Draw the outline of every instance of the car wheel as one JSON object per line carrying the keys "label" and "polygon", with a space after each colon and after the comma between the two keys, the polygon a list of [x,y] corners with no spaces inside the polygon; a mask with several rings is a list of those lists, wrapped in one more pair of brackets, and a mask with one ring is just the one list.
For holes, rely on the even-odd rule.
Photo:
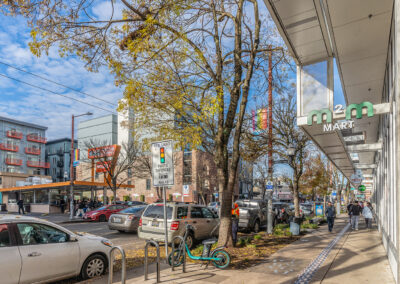
{"label": "car wheel", "polygon": [[99,218],[99,222],[106,222],[107,220],[107,219],[105,215],[100,215]]}
{"label": "car wheel", "polygon": [[195,239],[193,233],[194,232],[189,232],[189,234],[188,234],[186,239],[186,243],[189,249],[192,249],[193,248],[195,243]]}
{"label": "car wheel", "polygon": [[118,230],[119,233],[124,233],[126,232],[122,230]]}
{"label": "car wheel", "polygon": [[256,220],[254,226],[253,225],[253,230],[256,234],[257,233],[260,231],[260,221],[258,220]]}
{"label": "car wheel", "polygon": [[95,254],[86,259],[82,267],[81,275],[84,280],[89,279],[103,275],[106,271],[107,263],[106,258],[99,254]]}

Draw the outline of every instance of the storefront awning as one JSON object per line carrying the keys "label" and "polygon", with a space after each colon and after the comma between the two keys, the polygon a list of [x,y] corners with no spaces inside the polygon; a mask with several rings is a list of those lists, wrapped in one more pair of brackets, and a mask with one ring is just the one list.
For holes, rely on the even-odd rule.
{"label": "storefront awning", "polygon": [[[55,183],[43,184],[24,186],[5,188],[0,189],[0,192],[20,191],[27,190],[51,189],[70,186],[70,182],[69,181],[65,182],[59,182]],[[89,187],[104,187],[108,188],[109,187],[107,183],[94,182],[82,181],[74,181],[74,189],[78,190],[79,189],[86,189]],[[133,185],[123,184],[119,187],[122,188],[135,188],[135,186]]]}

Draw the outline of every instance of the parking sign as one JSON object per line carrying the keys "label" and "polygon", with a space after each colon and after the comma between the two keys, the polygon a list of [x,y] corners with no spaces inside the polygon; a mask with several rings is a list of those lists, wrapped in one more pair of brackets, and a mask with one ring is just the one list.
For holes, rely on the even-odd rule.
{"label": "parking sign", "polygon": [[273,182],[274,181],[267,181],[266,186],[266,190],[268,191],[272,191],[274,187]]}
{"label": "parking sign", "polygon": [[158,187],[174,185],[174,176],[173,153],[173,140],[166,140],[168,141],[163,141],[152,143],[151,147],[152,159],[152,168],[153,186]]}

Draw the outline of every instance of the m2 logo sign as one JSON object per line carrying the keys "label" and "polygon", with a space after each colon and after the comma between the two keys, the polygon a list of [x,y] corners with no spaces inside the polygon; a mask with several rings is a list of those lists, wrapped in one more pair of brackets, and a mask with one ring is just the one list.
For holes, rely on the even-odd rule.
{"label": "m2 logo sign", "polygon": [[326,132],[345,129],[349,129],[354,127],[354,122],[352,119],[352,113],[355,109],[355,116],[357,119],[361,119],[363,115],[363,109],[366,108],[367,110],[367,117],[371,117],[374,115],[373,110],[373,104],[369,102],[363,102],[359,104],[351,104],[345,109],[340,105],[335,106],[335,114],[337,114],[345,112],[345,120],[340,121],[338,122],[332,123],[333,115],[331,110],[327,108],[319,110],[314,110],[309,113],[307,119],[307,124],[311,126],[313,123],[315,116],[316,118],[316,124],[322,124],[324,120],[323,131]]}

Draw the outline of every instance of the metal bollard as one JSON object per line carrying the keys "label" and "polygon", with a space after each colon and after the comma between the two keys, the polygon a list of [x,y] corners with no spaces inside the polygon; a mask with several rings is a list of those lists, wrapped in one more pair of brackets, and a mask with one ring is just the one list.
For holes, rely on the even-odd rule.
{"label": "metal bollard", "polygon": [[[172,271],[174,271],[174,270],[175,256],[174,252],[175,250],[175,241],[176,239],[180,239],[180,243],[179,244],[178,249],[180,253],[178,254],[178,260],[181,252],[182,254],[183,252],[183,257],[182,272],[185,273],[186,271],[186,250],[183,237],[181,236],[177,236],[173,238],[172,243]],[[168,262],[168,259],[167,260]]]}
{"label": "metal bollard", "polygon": [[157,257],[156,264],[157,282],[155,283],[160,283],[160,250],[158,242],[156,242],[152,240],[148,240],[146,241],[145,250],[145,254],[144,273],[144,280],[148,280],[148,247],[151,243],[152,244],[155,246],[156,246]]}
{"label": "metal bollard", "polygon": [[108,284],[112,284],[113,280],[113,270],[114,260],[114,256],[113,252],[116,250],[119,250],[121,254],[122,262],[122,266],[121,283],[124,284],[126,283],[126,256],[124,250],[119,246],[115,246],[114,248],[113,246],[109,253],[109,273]]}

